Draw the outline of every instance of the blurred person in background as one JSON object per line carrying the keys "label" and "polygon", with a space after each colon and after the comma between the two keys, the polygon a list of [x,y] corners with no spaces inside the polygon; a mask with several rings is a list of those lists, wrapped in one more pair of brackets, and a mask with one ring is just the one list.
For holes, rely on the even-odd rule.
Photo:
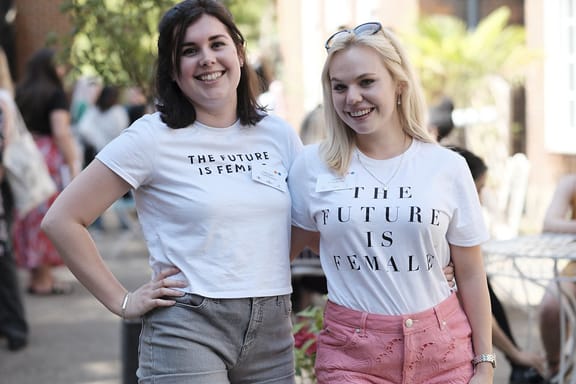
{"label": "blurred person in background", "polygon": [[14,125],[17,108],[13,99],[13,86],[6,58],[2,49],[0,47],[0,191],[0,316],[0,337],[6,338],[8,349],[12,351],[20,350],[27,345],[29,330],[19,285],[18,276],[12,249],[12,240],[10,235],[12,227],[13,208],[11,191],[7,182],[2,164],[3,154],[6,142],[6,138],[10,136],[10,130],[15,129]]}
{"label": "blurred person in background", "polygon": [[[523,350],[519,347],[513,335],[512,328],[505,310],[504,306],[494,291],[489,278],[487,280],[493,318],[492,325],[492,337],[493,345],[504,354],[510,365],[511,371],[509,380],[509,384],[543,384],[546,382],[543,376],[545,369],[545,363],[544,359],[540,354]],[[478,193],[480,196],[486,182],[488,169],[483,159],[466,149],[458,147],[449,147],[453,150],[463,156],[470,169]]]}
{"label": "blurred person in background", "polygon": [[[566,341],[561,338],[561,303],[559,298],[557,282],[553,282],[548,287],[540,304],[539,311],[539,324],[541,340],[545,351],[549,374],[552,380],[557,379],[555,375],[559,372],[562,346]],[[552,233],[576,234],[576,174],[567,174],[560,178],[545,214],[542,231]],[[576,261],[570,261],[561,271],[560,276],[572,278],[576,277]],[[562,283],[563,289],[576,297],[576,282],[566,281]],[[567,328],[566,333],[575,332]]]}
{"label": "blurred person in background", "polygon": [[455,126],[452,118],[452,114],[454,110],[454,105],[452,99],[448,97],[444,97],[436,104],[432,105],[429,109],[429,116],[428,129],[432,136],[436,138],[437,142],[443,144],[444,139],[448,137],[452,132]]}
{"label": "blurred person in background", "polygon": [[[43,48],[34,53],[27,63],[21,82],[16,86],[15,99],[21,112],[27,127],[44,157],[51,176],[59,192],[80,171],[79,151],[71,130],[69,104],[61,79],[64,73],[59,73],[59,68],[55,62],[53,49]],[[24,215],[17,214],[14,229],[14,248],[19,266],[28,270],[30,274],[27,291],[31,294],[44,295],[65,294],[70,292],[70,286],[56,280],[53,271],[54,267],[62,266],[63,262],[56,248],[40,228],[40,224],[46,212],[57,196],[57,192],[43,204]]]}
{"label": "blurred person in background", "polygon": [[[107,144],[120,134],[123,130],[129,126],[130,118],[126,107],[120,103],[120,90],[115,86],[106,85],[102,88],[94,104],[87,109],[78,123],[78,132],[84,151],[83,162],[85,166],[89,165],[95,157],[98,152]],[[128,229],[130,225],[129,220],[121,209],[116,209],[115,212],[122,229]],[[101,216],[93,223],[93,227],[100,230],[105,229]],[[125,198],[130,200],[131,194],[127,193]]]}
{"label": "blurred person in background", "polygon": [[108,85],[102,88],[93,106],[89,107],[78,122],[78,133],[84,146],[84,166],[86,166],[93,160],[95,155],[107,144],[121,133],[129,124],[129,116],[127,110],[120,102],[120,93],[117,87]]}
{"label": "blurred person in background", "polygon": [[[509,320],[502,303],[494,291],[489,278],[487,278],[488,287],[490,298],[492,317],[492,344],[503,353],[510,364],[511,369],[509,384],[532,384],[544,383],[543,374],[545,370],[543,357],[535,353],[522,350],[518,345],[514,338]],[[445,96],[440,102],[429,108],[429,115],[428,130],[435,137],[436,141],[442,144],[447,137],[452,133],[454,126],[452,115],[454,108],[452,100]],[[450,146],[448,147],[463,156],[467,163],[472,175],[479,197],[486,182],[488,169],[483,159],[465,148]]]}
{"label": "blurred person in background", "polygon": [[140,88],[135,86],[131,86],[125,90],[125,100],[126,98],[125,106],[127,110],[129,118],[129,124],[131,124],[144,115],[144,114],[152,112],[152,109],[148,103],[147,99]]}

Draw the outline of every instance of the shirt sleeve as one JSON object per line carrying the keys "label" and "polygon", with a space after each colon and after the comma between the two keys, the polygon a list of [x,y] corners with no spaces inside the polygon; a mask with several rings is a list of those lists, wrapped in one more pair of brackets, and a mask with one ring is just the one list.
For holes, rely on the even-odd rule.
{"label": "shirt sleeve", "polygon": [[60,110],[69,110],[69,107],[66,95],[64,91],[62,90],[56,90],[52,98],[50,100],[48,108],[49,111]]}
{"label": "shirt sleeve", "polygon": [[288,184],[292,200],[292,225],[311,231],[318,231],[317,227],[311,212],[312,195],[314,193],[315,178],[309,159],[314,149],[317,149],[317,145],[306,146],[298,156],[294,162],[290,170],[288,180]]}
{"label": "shirt sleeve", "polygon": [[[138,120],[129,127],[122,131],[122,133],[105,146],[95,157],[128,183],[135,189],[145,183],[154,170],[156,147],[157,140],[154,136],[154,126],[152,121],[154,114]],[[159,126],[155,129],[162,129]]]}
{"label": "shirt sleeve", "polygon": [[489,239],[489,233],[483,217],[482,210],[478,194],[473,180],[470,171],[463,158],[458,158],[455,162],[456,165],[453,188],[453,196],[456,204],[453,216],[448,229],[447,238],[448,242],[453,245],[466,247],[479,245]]}

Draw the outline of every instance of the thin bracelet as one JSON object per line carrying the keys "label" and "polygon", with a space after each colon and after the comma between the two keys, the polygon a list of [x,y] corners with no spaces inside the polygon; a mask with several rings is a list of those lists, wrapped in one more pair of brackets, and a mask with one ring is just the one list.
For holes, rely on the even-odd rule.
{"label": "thin bracelet", "polygon": [[128,303],[129,298],[131,293],[129,290],[125,295],[122,302],[121,309],[121,315],[122,319],[125,319],[125,315]]}

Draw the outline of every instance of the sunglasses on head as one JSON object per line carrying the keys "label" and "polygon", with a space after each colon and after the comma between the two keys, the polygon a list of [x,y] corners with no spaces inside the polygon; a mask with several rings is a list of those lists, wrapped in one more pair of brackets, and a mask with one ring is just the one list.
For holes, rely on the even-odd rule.
{"label": "sunglasses on head", "polygon": [[327,39],[325,44],[325,48],[328,52],[332,48],[333,44],[339,36],[346,34],[353,34],[357,36],[364,35],[373,35],[377,33],[382,29],[382,25],[378,22],[368,22],[357,26],[353,29],[348,29],[340,30],[336,32]]}

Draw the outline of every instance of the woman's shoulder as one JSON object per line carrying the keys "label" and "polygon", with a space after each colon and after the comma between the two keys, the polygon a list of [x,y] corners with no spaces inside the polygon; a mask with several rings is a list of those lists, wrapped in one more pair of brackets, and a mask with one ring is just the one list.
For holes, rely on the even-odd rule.
{"label": "woman's shoulder", "polygon": [[273,114],[268,114],[262,118],[262,119],[257,125],[262,127],[271,129],[276,130],[280,130],[284,132],[296,133],[294,129],[290,123],[281,117]]}
{"label": "woman's shoulder", "polygon": [[165,135],[172,130],[162,121],[158,112],[153,112],[155,113],[146,114],[137,119],[129,126],[122,131],[122,134],[127,134],[133,136],[138,136],[143,138],[147,137],[153,140],[158,141],[160,137]]}
{"label": "woman's shoulder", "polygon": [[433,169],[439,172],[446,172],[457,173],[463,171],[467,171],[468,167],[464,158],[457,152],[448,147],[446,147],[437,143],[428,143],[415,140],[413,155],[410,161],[420,162],[424,165]]}
{"label": "woman's shoulder", "polygon": [[297,156],[295,162],[304,163],[307,169],[316,171],[321,168],[325,168],[325,163],[322,159],[320,152],[320,143],[314,143],[310,144],[304,145],[302,149]]}
{"label": "woman's shoulder", "polygon": [[163,122],[161,118],[160,112],[154,112],[148,113],[143,115],[137,119],[132,123],[130,127],[136,129],[151,129],[166,130],[170,130],[166,123]]}
{"label": "woman's shoulder", "polygon": [[438,161],[458,161],[463,160],[463,157],[456,151],[449,147],[444,146],[440,144],[433,142],[424,142],[415,140],[415,145],[417,148],[417,152],[423,156],[421,157],[433,157],[438,159]]}
{"label": "woman's shoulder", "polygon": [[321,142],[317,142],[319,143],[313,143],[304,145],[303,147],[302,154],[304,154],[307,156],[315,156],[319,157],[320,156],[320,152]]}

